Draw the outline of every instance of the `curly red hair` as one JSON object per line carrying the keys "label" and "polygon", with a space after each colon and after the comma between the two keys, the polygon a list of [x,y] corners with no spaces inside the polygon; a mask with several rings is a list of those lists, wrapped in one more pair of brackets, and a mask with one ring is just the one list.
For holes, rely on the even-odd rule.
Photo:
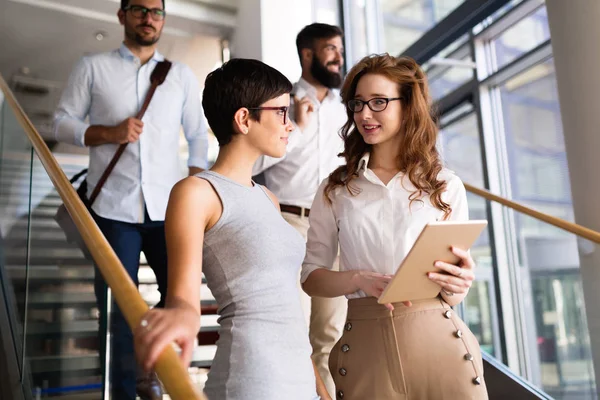
{"label": "curly red hair", "polygon": [[[344,82],[341,92],[343,103],[347,104],[349,100],[354,99],[357,86],[360,79],[367,74],[381,75],[398,84],[402,109],[402,148],[398,160],[398,166],[407,176],[416,189],[410,196],[410,201],[422,201],[422,196],[429,195],[431,203],[437,208],[444,212],[444,219],[452,212],[450,205],[442,200],[442,194],[446,189],[446,182],[437,178],[443,167],[436,145],[438,129],[434,116],[426,77],[419,65],[409,57],[394,57],[387,54],[364,57],[351,69]],[[371,146],[365,142],[355,126],[353,112],[347,108],[348,119],[340,134],[344,142],[344,151],[339,155],[345,158],[346,164],[337,168],[330,176],[324,192],[327,199],[336,187],[343,186],[353,195],[360,193],[352,184],[352,180],[358,176],[359,162],[363,155],[371,150]]]}

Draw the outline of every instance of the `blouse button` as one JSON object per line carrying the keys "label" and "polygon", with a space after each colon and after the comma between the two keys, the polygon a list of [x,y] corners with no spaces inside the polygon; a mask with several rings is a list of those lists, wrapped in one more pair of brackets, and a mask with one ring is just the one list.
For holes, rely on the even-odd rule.
{"label": "blouse button", "polygon": [[346,322],[345,329],[346,331],[350,331],[352,329],[352,325],[349,321],[347,324]]}
{"label": "blouse button", "polygon": [[460,329],[455,332],[455,336],[458,338],[461,338],[462,336],[462,332]]}
{"label": "blouse button", "polygon": [[448,310],[444,312],[444,314],[445,318],[450,319],[452,316],[452,310]]}
{"label": "blouse button", "polygon": [[350,346],[348,344],[344,344],[341,348],[342,352],[345,353],[349,351],[350,350]]}
{"label": "blouse button", "polygon": [[473,361],[474,358],[472,354],[468,353],[466,355],[465,353],[464,359],[468,361]]}
{"label": "blouse button", "polygon": [[341,368],[340,367],[339,372],[341,376],[346,376],[347,372],[347,370],[343,368]]}
{"label": "blouse button", "polygon": [[473,379],[473,384],[477,385],[481,385],[481,378],[478,376]]}
{"label": "blouse button", "polygon": [[341,390],[340,389],[337,393],[337,395],[339,399],[343,399],[344,397],[344,392]]}

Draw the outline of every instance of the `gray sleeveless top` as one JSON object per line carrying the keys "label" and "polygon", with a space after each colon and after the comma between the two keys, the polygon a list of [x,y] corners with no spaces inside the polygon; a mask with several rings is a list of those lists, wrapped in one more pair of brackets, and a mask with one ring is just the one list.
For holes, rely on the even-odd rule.
{"label": "gray sleeveless top", "polygon": [[222,216],[216,224],[205,233],[203,248],[203,269],[208,285],[219,306],[220,337],[217,343],[217,352],[209,373],[205,389],[210,400],[233,399],[288,399],[309,400],[316,399],[315,378],[310,358],[311,352],[306,325],[301,307],[298,287],[299,271],[305,252],[305,243],[300,234],[283,219],[262,186],[247,187],[212,171],[205,171],[195,176],[206,180],[212,185],[220,198],[223,208]]}

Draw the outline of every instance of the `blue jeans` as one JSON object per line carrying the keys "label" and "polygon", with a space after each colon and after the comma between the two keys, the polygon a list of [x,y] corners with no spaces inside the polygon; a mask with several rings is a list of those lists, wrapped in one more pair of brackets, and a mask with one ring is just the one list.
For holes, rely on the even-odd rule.
{"label": "blue jeans", "polygon": [[[164,221],[151,221],[146,212],[145,222],[138,224],[128,223],[107,219],[92,213],[93,217],[134,283],[139,286],[138,277],[140,251],[144,252],[149,265],[155,273],[161,298],[156,307],[163,307],[166,296],[167,284],[167,257],[164,227]],[[136,400],[136,390],[137,364],[135,360],[132,333],[125,319],[117,305],[113,301],[111,319],[112,350],[110,359],[111,385],[112,400]],[[95,292],[100,315],[99,343],[100,359],[104,367],[106,339],[106,300],[107,286],[99,270],[95,267]]]}

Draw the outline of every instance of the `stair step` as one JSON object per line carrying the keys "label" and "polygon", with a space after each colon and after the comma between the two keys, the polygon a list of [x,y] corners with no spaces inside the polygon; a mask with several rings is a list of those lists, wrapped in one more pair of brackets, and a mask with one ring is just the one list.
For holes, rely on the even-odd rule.
{"label": "stair step", "polygon": [[[69,266],[59,266],[55,264],[30,266],[29,270],[23,265],[13,265],[6,265],[6,270],[12,282],[16,283],[25,281],[28,277],[30,285],[46,285],[68,283],[76,282],[81,283],[88,283],[93,282],[95,274],[92,264],[85,264]],[[158,288],[154,274],[150,267],[141,265],[138,274],[138,278],[141,293],[148,293],[152,296],[159,295]],[[207,300],[214,301],[214,297],[208,288],[204,277],[201,288],[201,300]]]}
{"label": "stair step", "polygon": [[[62,230],[56,221],[52,218],[41,218],[37,220],[34,220],[32,225],[32,230],[41,229],[53,230],[53,231],[62,233]],[[16,228],[27,229],[28,225],[28,220],[25,216],[16,221],[12,228]]]}
{"label": "stair step", "polygon": [[31,268],[27,271],[26,266],[20,266],[10,265],[6,267],[9,277],[14,281],[29,279],[29,283],[37,283],[39,280],[41,283],[68,282],[76,281],[79,282],[89,282],[94,280],[94,270],[90,264],[78,266],[62,267],[54,265],[41,265]]}
{"label": "stair step", "polygon": [[[80,249],[76,247],[62,247],[46,248],[40,249],[32,246],[30,250],[30,257],[34,259],[37,258],[44,258],[59,259],[61,260],[66,258],[71,259],[83,259],[83,255]],[[5,256],[8,260],[12,257],[24,257],[26,254],[26,247],[16,248],[12,247],[5,250]]]}
{"label": "stair step", "polygon": [[[27,336],[41,336],[48,337],[58,335],[62,337],[67,336],[72,337],[95,336],[99,328],[98,320],[84,320],[80,321],[66,321],[47,323],[49,322],[28,322],[27,327]],[[219,328],[217,321],[218,315],[205,315],[201,317],[201,326],[200,333],[207,332],[217,332]]]}
{"label": "stair step", "polygon": [[210,367],[215,356],[217,345],[207,345],[205,346],[197,346],[194,350],[192,358],[191,366],[201,368],[210,368]]}
{"label": "stair step", "polygon": [[[29,264],[30,268],[35,268],[38,266],[43,266],[51,264],[57,264],[63,266],[70,266],[72,267],[81,265],[87,261],[82,255],[76,258],[62,258],[58,259],[58,261],[56,257],[48,257],[34,254],[30,258]],[[25,258],[24,254],[19,257],[14,257],[6,258],[6,262],[10,264],[22,264]],[[91,263],[87,265],[88,267]]]}
{"label": "stair step", "polygon": [[[46,206],[37,206],[32,210],[31,214],[34,219],[38,219],[49,218],[53,219],[58,207]],[[14,205],[7,205],[3,207],[8,215],[14,215],[19,212],[23,212],[27,210],[22,207],[24,206]]]}
{"label": "stair step", "polygon": [[[95,276],[95,272],[91,262],[88,264],[82,263],[81,265],[73,266],[43,265],[39,265],[29,268],[29,283],[40,281],[45,283],[49,283],[69,281],[77,281],[82,282],[93,281]],[[154,284],[156,281],[154,274],[150,268],[146,266],[141,266],[138,274],[138,278],[140,285]],[[12,280],[25,280],[27,272],[25,265],[8,265],[6,269]]]}
{"label": "stair step", "polygon": [[[28,299],[28,309],[50,309],[73,308],[89,308],[96,307],[96,298],[94,292],[88,292],[74,293],[30,292]],[[201,300],[201,308],[210,314],[213,307],[216,306],[216,301],[211,298]],[[158,302],[158,296],[150,296],[142,295],[144,300],[150,307]],[[204,297],[213,297],[208,294]]]}
{"label": "stair step", "polygon": [[[65,237],[55,237],[58,235],[52,235],[52,238],[45,239],[41,239],[33,237],[30,240],[30,246],[33,252],[40,252],[45,251],[43,249],[62,249],[79,250],[76,244],[67,242]],[[11,236],[4,241],[5,248],[24,248],[27,244],[27,238],[16,238]]]}
{"label": "stair step", "polygon": [[52,356],[30,357],[29,362],[32,374],[43,374],[53,372],[57,372],[66,375],[74,372],[78,372],[82,375],[100,375],[100,361],[98,355],[74,355],[72,356]]}
{"label": "stair step", "polygon": [[[61,198],[57,196],[51,196],[53,197],[48,197],[42,200],[35,208],[45,207],[52,208],[58,208],[63,202]],[[0,194],[0,204],[7,206],[16,206],[23,205],[24,201],[28,201],[27,199],[12,197],[3,197]],[[2,201],[3,198],[7,200],[3,204]]]}
{"label": "stair step", "polygon": [[[100,360],[98,355],[94,354],[88,355],[58,356],[50,356],[32,357],[28,358],[31,368],[32,374],[43,374],[47,373],[58,372],[62,375],[79,372],[83,375],[100,375]],[[216,352],[216,345],[208,345],[206,346],[200,346],[195,348],[193,353],[191,366],[202,368],[210,368]]]}
{"label": "stair step", "polygon": [[47,174],[34,174],[31,180],[30,175],[28,171],[6,171],[2,173],[2,178],[3,186],[24,184],[27,188],[30,183],[30,179],[33,186],[33,190],[38,190],[42,188],[51,190],[55,190],[54,185]]}
{"label": "stair step", "polygon": [[26,329],[28,337],[35,336],[44,336],[46,339],[54,336],[66,337],[64,336],[75,337],[96,336],[99,328],[98,321],[96,320],[84,320],[82,321],[54,322],[53,323],[41,322],[28,322]]}
{"label": "stair step", "polygon": [[[29,191],[28,193],[18,195],[12,192],[7,194],[3,189],[0,193],[0,204],[7,206],[11,205],[24,206],[28,206]],[[57,193],[52,193],[48,194],[44,194],[44,196],[34,207],[45,206],[49,207],[53,206],[57,207],[64,202]]]}
{"label": "stair step", "polygon": [[102,392],[98,389],[98,390],[86,392],[77,391],[77,392],[69,394],[65,394],[53,395],[52,400],[102,400],[103,396]]}
{"label": "stair step", "polygon": [[[10,171],[14,171],[29,170],[31,167],[29,154],[27,154],[24,159],[17,160],[13,160],[5,157],[0,160],[0,165],[3,170]],[[75,163],[71,164],[67,163],[59,163],[61,167],[65,173],[69,177],[83,169],[87,167],[89,158],[85,156],[81,158],[81,163],[78,159]],[[36,162],[34,165],[34,169],[37,171],[45,171],[44,167],[40,164]]]}
{"label": "stair step", "polygon": [[[160,293],[158,290],[158,284],[147,284],[143,286],[145,287],[140,286],[140,293],[143,298],[149,303],[156,304],[160,299]],[[202,303],[209,305],[210,304],[217,304],[214,297],[206,285],[203,284],[200,290],[200,296]]]}
{"label": "stair step", "polygon": [[[29,174],[30,170],[30,164],[7,165],[3,162],[1,166],[6,174],[10,174],[18,176],[21,174]],[[61,166],[66,176],[70,179],[74,175],[86,167],[78,166]],[[34,175],[48,175],[44,167],[38,164],[39,165],[34,166]]]}
{"label": "stair step", "polygon": [[90,307],[96,307],[96,300],[94,292],[69,293],[61,292],[62,293],[42,292],[34,292],[29,294],[28,299],[28,307],[37,309],[44,308],[64,308],[77,306],[77,308]]}
{"label": "stair step", "polygon": [[[37,223],[34,222],[33,228],[29,234],[30,239],[49,240],[55,240],[60,241],[66,243],[66,237],[63,231],[56,225],[49,228],[40,229]],[[25,223],[25,227],[22,223],[21,225],[15,225],[11,230],[8,237],[16,239],[24,239],[28,237],[28,231]]]}
{"label": "stair step", "polygon": [[6,193],[3,188],[2,196],[0,197],[0,201],[5,200],[12,198],[20,198],[24,200],[28,199],[30,193],[34,199],[42,199],[48,198],[53,199],[60,198],[60,197],[50,182],[50,186],[39,187],[34,185],[30,191],[29,183],[21,182],[20,181],[21,185],[13,185],[10,189],[10,193]]}

